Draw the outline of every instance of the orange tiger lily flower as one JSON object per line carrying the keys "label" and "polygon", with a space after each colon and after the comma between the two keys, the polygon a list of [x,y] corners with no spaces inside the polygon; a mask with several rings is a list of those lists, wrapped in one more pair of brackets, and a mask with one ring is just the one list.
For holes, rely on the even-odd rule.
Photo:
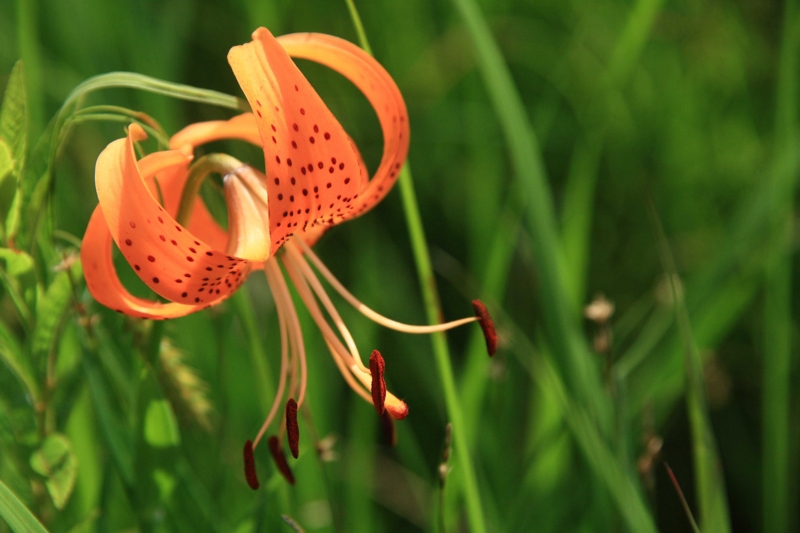
{"label": "orange tiger lily flower", "polygon": [[[313,318],[346,382],[381,415],[401,419],[409,413],[406,403],[387,390],[384,379],[385,361],[375,350],[365,366],[354,341],[316,274],[320,274],[354,307],[381,325],[410,333],[432,333],[476,321],[484,328],[490,353],[494,352],[495,330],[483,304],[474,301],[475,316],[440,325],[416,326],[397,323],[371,310],[349,293],[310,248],[329,227],[362,214],[376,205],[392,188],[409,148],[409,130],[405,103],[394,81],[374,59],[355,45],[334,37],[317,34],[294,34],[275,38],[262,27],[253,34],[253,42],[232,48],[227,57],[253,111],[228,120],[192,124],[171,138],[170,149],[136,158],[134,143],[147,137],[139,125],[130,125],[127,137],[110,143],[99,156],[96,167],[96,185],[99,201],[85,233],[81,253],[87,285],[95,300],[128,316],[155,319],[175,318],[218,304],[231,295],[253,271],[264,270],[276,304],[282,345],[280,374],[276,398],[257,436],[244,447],[247,483],[257,489],[253,452],[283,404],[285,423],[269,441],[270,450],[283,475],[294,482],[279,445],[285,431],[292,455],[297,458],[299,434],[296,416],[306,394],[306,356],[299,320],[280,263]],[[318,61],[348,78],[363,92],[378,115],[384,139],[384,152],[378,169],[371,179],[355,145],[289,56]],[[200,185],[192,181],[200,162],[192,163],[195,147],[219,139],[240,139],[264,147],[266,174],[228,156],[219,156],[215,170],[223,175],[228,215],[228,232],[218,226],[199,197],[185,192]],[[121,285],[112,262],[112,240],[145,284],[169,303],[156,302],[133,296]]]}

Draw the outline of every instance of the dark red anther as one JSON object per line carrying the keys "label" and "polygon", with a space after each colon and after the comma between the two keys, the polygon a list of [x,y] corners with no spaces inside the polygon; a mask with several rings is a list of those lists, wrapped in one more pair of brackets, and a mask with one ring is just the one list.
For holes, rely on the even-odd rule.
{"label": "dark red anther", "polygon": [[257,477],[253,449],[253,445],[251,440],[247,440],[244,447],[244,467],[246,479],[249,485],[253,490],[257,490],[260,485]]}
{"label": "dark red anther", "polygon": [[471,302],[476,316],[484,334],[488,353],[490,357],[495,354],[497,346],[497,335],[493,320],[487,308],[481,301],[476,299]]}
{"label": "dark red anther", "polygon": [[385,444],[392,447],[396,446],[397,442],[397,435],[393,417],[392,417],[387,410],[380,417],[381,430],[383,434]]}
{"label": "dark red anther", "polygon": [[372,379],[371,386],[371,391],[373,403],[378,414],[383,415],[385,411],[386,386],[384,376],[385,363],[379,351],[375,350],[371,353],[369,366]]}
{"label": "dark red anther", "polygon": [[292,455],[296,460],[298,457],[299,449],[299,429],[297,419],[297,412],[298,406],[296,402],[293,398],[289,398],[286,405],[286,427],[289,446]]}
{"label": "dark red anther", "polygon": [[295,479],[291,470],[287,462],[284,454],[277,437],[272,435],[268,440],[268,445],[273,459],[280,472],[291,485],[295,485]]}

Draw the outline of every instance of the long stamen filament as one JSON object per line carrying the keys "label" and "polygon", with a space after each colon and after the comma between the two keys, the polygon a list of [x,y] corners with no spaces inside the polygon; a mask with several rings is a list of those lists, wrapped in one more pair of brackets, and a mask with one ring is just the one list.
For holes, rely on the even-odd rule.
{"label": "long stamen filament", "polygon": [[[265,263],[265,269],[270,269],[275,280],[277,290],[281,295],[280,297],[283,302],[283,308],[288,317],[289,324],[289,331],[293,349],[296,350],[296,357],[295,364],[299,364],[299,391],[297,395],[297,402],[298,406],[302,405],[304,399],[307,383],[307,374],[306,355],[302,332],[294,303],[283,275],[276,261],[272,260]],[[292,386],[291,391],[291,395],[298,391]]]}
{"label": "long stamen filament", "polygon": [[295,263],[291,260],[287,254],[282,257],[283,263],[299,294],[323,335],[326,341],[334,347],[336,352],[344,358],[348,366],[356,364],[354,357],[345,347],[330,326],[322,314],[321,310],[305,279],[296,267]]}
{"label": "long stamen filament", "polygon": [[313,271],[296,248],[290,245],[287,249],[288,254],[299,271],[306,279],[324,307],[344,339],[354,360],[364,372],[369,372],[368,368],[363,364],[355,342],[340,316],[338,312]]}
{"label": "long stamen filament", "polygon": [[270,269],[265,268],[265,273],[278,309],[278,314],[281,342],[281,368],[278,389],[274,400],[272,406],[253,443],[253,450],[257,446],[276,414],[284,394],[289,366],[288,357],[288,338],[286,319],[286,313],[281,311],[283,304],[283,300],[278,296],[278,292],[273,288],[278,284],[273,280],[274,274]]}
{"label": "long stamen filament", "polygon": [[352,390],[368,402],[372,404],[372,399],[370,394],[367,391],[353,376],[361,374],[360,372],[355,373],[351,373],[351,369],[347,367],[340,354],[338,354],[333,346],[325,340],[336,364],[345,380]]}
{"label": "long stamen filament", "polygon": [[[363,383],[363,376],[365,375],[354,361],[352,356],[338,338],[322,315],[320,307],[312,294],[307,282],[297,269],[293,261],[287,259],[287,255],[283,255],[282,259],[288,273],[294,284],[297,291],[319,328],[337,366],[350,387],[367,401],[371,403],[371,397],[366,389],[370,387],[369,381],[361,388],[359,381]],[[360,380],[356,382],[354,375]]]}
{"label": "long stamen filament", "polygon": [[[390,319],[378,313],[365,305],[346,289],[322,262],[319,258],[301,238],[295,238],[292,242],[297,243],[316,268],[337,292],[355,308],[364,315],[382,326],[401,332],[413,334],[429,334],[449,330],[478,320],[476,316],[468,317],[445,323],[434,325],[410,325]],[[307,263],[303,262],[308,268]]]}

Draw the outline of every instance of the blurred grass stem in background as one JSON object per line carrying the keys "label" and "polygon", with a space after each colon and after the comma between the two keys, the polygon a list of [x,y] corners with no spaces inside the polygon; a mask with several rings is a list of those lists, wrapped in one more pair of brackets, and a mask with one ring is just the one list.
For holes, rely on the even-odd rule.
{"label": "blurred grass stem in background", "polygon": [[791,461],[790,443],[792,352],[792,255],[793,247],[792,228],[795,216],[794,202],[798,170],[797,158],[798,132],[797,100],[799,96],[800,13],[797,0],[785,0],[778,68],[771,183],[772,216],[769,228],[770,238],[765,277],[764,319],[762,431],[763,451],[762,498],[764,509],[764,531],[771,532],[787,531],[790,524],[797,520],[795,506],[790,506],[790,473],[785,466]]}

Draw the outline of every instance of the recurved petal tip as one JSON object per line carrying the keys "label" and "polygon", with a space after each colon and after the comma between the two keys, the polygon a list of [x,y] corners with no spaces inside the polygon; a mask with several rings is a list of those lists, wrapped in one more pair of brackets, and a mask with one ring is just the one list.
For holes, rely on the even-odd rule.
{"label": "recurved petal tip", "polygon": [[291,453],[294,458],[297,459],[299,454],[299,429],[297,419],[297,414],[298,406],[296,402],[292,397],[287,401],[286,408],[286,424],[287,436]]}
{"label": "recurved petal tip", "polygon": [[385,362],[378,350],[374,350],[371,355],[369,365],[372,380],[371,383],[371,391],[373,403],[378,414],[382,416],[385,410],[386,386],[384,378]]}
{"label": "recurved petal tip", "polygon": [[291,485],[295,485],[295,479],[291,470],[286,460],[284,453],[276,436],[271,436],[268,440],[268,445],[273,459],[279,471]]}
{"label": "recurved petal tip", "polygon": [[244,467],[246,479],[249,485],[253,490],[257,490],[260,485],[257,477],[253,449],[253,445],[251,440],[247,440],[245,444],[243,452],[244,458]]}
{"label": "recurved petal tip", "polygon": [[486,342],[487,350],[489,357],[493,356],[496,352],[498,339],[494,323],[490,314],[484,303],[477,299],[472,301],[472,305],[476,316],[483,331]]}

